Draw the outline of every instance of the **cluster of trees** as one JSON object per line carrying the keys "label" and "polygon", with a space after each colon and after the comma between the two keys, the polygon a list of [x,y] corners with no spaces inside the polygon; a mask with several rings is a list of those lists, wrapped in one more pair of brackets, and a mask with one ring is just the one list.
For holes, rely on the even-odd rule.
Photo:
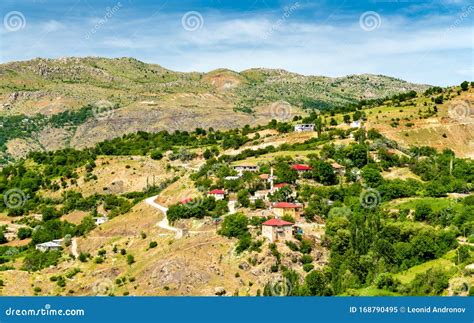
{"label": "cluster of trees", "polygon": [[206,216],[211,216],[217,218],[229,212],[226,200],[220,200],[216,201],[214,197],[203,197],[201,198],[196,198],[192,200],[187,203],[181,203],[170,206],[167,212],[167,216],[170,222],[172,223],[179,219],[183,219],[196,218],[200,219]]}
{"label": "cluster of trees", "polygon": [[249,221],[246,215],[242,213],[236,213],[226,216],[218,232],[221,235],[225,236],[229,238],[238,238],[238,242],[236,248],[236,252],[240,253],[246,250],[253,251],[260,251],[260,248],[263,243],[263,240],[253,240],[248,228]]}

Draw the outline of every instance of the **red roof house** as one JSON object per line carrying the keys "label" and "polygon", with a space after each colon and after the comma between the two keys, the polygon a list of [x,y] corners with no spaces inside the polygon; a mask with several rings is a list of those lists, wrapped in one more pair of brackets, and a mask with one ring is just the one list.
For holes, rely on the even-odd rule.
{"label": "red roof house", "polygon": [[274,187],[275,188],[280,188],[290,185],[287,183],[277,183],[279,184],[275,184]]}
{"label": "red roof house", "polygon": [[308,171],[313,169],[312,167],[307,165],[301,164],[296,164],[292,166],[292,169],[294,169],[298,171]]}
{"label": "red roof house", "polygon": [[262,236],[270,240],[270,242],[292,240],[293,231],[293,223],[282,220],[277,218],[272,219],[267,221],[262,224]]}
{"label": "red roof house", "polygon": [[182,200],[178,203],[181,204],[187,204],[193,201],[193,198],[186,198]]}
{"label": "red roof house", "polygon": [[268,220],[261,225],[268,226],[278,226],[276,227],[285,226],[292,226],[293,224],[293,223],[276,218],[275,218]]}
{"label": "red roof house", "polygon": [[208,194],[214,195],[225,194],[225,191],[220,189],[215,189],[211,191]]}
{"label": "red roof house", "polygon": [[301,208],[301,206],[297,204],[288,202],[278,202],[273,205],[273,208],[290,209],[296,209]]}
{"label": "red roof house", "polygon": [[217,200],[221,200],[225,198],[225,191],[221,189],[215,189],[209,192],[208,191],[208,195],[214,196],[213,197]]}

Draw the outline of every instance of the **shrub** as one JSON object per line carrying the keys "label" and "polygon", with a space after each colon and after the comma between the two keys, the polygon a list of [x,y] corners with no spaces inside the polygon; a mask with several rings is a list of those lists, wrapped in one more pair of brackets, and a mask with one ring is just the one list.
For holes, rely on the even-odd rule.
{"label": "shrub", "polygon": [[152,241],[149,243],[149,247],[150,249],[153,248],[157,247],[157,242],[156,241]]}
{"label": "shrub", "polygon": [[309,264],[313,262],[313,258],[309,255],[308,254],[304,254],[301,258],[300,260],[302,264]]}
{"label": "shrub", "polygon": [[305,272],[309,272],[314,269],[314,265],[312,264],[305,264],[303,265],[303,269]]}

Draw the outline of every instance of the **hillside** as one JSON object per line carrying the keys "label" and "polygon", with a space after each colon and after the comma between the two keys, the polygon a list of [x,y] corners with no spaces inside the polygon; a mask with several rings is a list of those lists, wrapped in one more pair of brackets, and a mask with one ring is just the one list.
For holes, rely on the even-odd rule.
{"label": "hillside", "polygon": [[200,128],[229,129],[248,125],[265,124],[271,119],[285,120],[314,109],[326,110],[340,109],[364,99],[376,99],[411,90],[424,91],[428,86],[408,83],[394,78],[378,75],[355,75],[337,78],[318,76],[306,76],[281,70],[254,69],[238,72],[222,69],[215,70],[208,73],[184,73],[171,71],[154,64],[147,64],[131,58],[112,59],[91,57],[83,58],[38,59],[0,64],[0,115],[3,124],[10,125],[11,129],[3,129],[1,147],[4,152],[8,146],[9,155],[16,157],[25,156],[30,150],[52,150],[65,147],[79,147],[91,146],[98,142],[137,131],[186,130]]}
{"label": "hillside", "polygon": [[[188,132],[131,134],[81,150],[68,149],[51,152],[38,152],[5,167],[0,174],[0,199],[6,202],[0,205],[0,295],[241,295],[289,296],[358,295],[473,295],[474,227],[474,164],[472,159],[459,156],[445,145],[431,148],[429,136],[407,148],[407,143],[386,137],[400,127],[407,132],[417,124],[421,130],[426,121],[438,119],[470,125],[468,114],[460,121],[449,106],[450,102],[469,102],[474,89],[472,84],[466,88],[431,88],[426,91],[361,103],[355,112],[311,114],[284,122],[272,121],[264,125],[221,131],[200,129]],[[296,132],[293,127],[300,123],[320,125],[314,131]],[[36,250],[45,242],[53,242],[54,250]],[[249,171],[238,170],[245,165]]]}

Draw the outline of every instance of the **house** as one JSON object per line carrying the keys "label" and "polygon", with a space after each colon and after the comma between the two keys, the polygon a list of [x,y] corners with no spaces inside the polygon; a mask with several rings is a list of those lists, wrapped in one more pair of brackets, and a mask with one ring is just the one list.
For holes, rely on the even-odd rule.
{"label": "house", "polygon": [[333,162],[331,165],[335,173],[339,176],[344,176],[345,172],[345,167],[336,162]]}
{"label": "house", "polygon": [[294,131],[297,132],[310,132],[314,131],[315,124],[297,124],[296,126],[295,124]]}
{"label": "house", "polygon": [[310,166],[302,164],[296,164],[291,167],[291,168],[298,171],[299,172],[303,172],[312,170],[313,168]]}
{"label": "house", "polygon": [[353,128],[361,128],[362,124],[360,120],[356,120],[358,121],[354,121],[350,123],[350,127]]}
{"label": "house", "polygon": [[267,221],[262,224],[262,236],[269,239],[272,243],[276,241],[284,241],[291,240],[293,235],[292,236],[293,230],[293,223],[281,220],[282,219],[274,218]]}
{"label": "house", "polygon": [[246,171],[251,172],[258,172],[259,170],[259,166],[253,165],[236,165],[238,166],[233,166],[234,170],[235,170],[241,173],[242,172]]}
{"label": "house", "polygon": [[109,220],[107,216],[101,216],[103,217],[99,217],[95,218],[95,224],[98,226],[108,221]]}
{"label": "house", "polygon": [[273,204],[272,209],[274,214],[280,218],[286,215],[288,215],[296,219],[300,217],[300,212],[302,208],[303,207],[299,204],[287,202],[278,202]]}
{"label": "house", "polygon": [[234,176],[227,176],[223,179],[226,180],[238,180],[241,176],[241,174]]}
{"label": "house", "polygon": [[268,199],[268,195],[270,194],[270,190],[259,190],[255,191],[254,195],[250,197],[250,200],[254,202],[255,200],[259,199],[264,200],[264,201]]}
{"label": "house", "polygon": [[37,244],[35,247],[36,250],[43,252],[49,251],[53,251],[60,250],[62,247],[62,239],[57,239],[59,240],[53,240],[48,242]]}
{"label": "house", "polygon": [[274,184],[272,189],[271,190],[272,194],[273,193],[277,191],[281,188],[288,186],[290,186],[290,184],[286,183],[277,183],[279,184]]}
{"label": "house", "polygon": [[184,205],[189,203],[193,201],[193,198],[188,197],[188,198],[183,199],[179,201],[179,204],[183,204]]}
{"label": "house", "polygon": [[225,191],[220,189],[215,189],[211,191],[206,195],[214,197],[217,200],[223,200],[225,197]]}

